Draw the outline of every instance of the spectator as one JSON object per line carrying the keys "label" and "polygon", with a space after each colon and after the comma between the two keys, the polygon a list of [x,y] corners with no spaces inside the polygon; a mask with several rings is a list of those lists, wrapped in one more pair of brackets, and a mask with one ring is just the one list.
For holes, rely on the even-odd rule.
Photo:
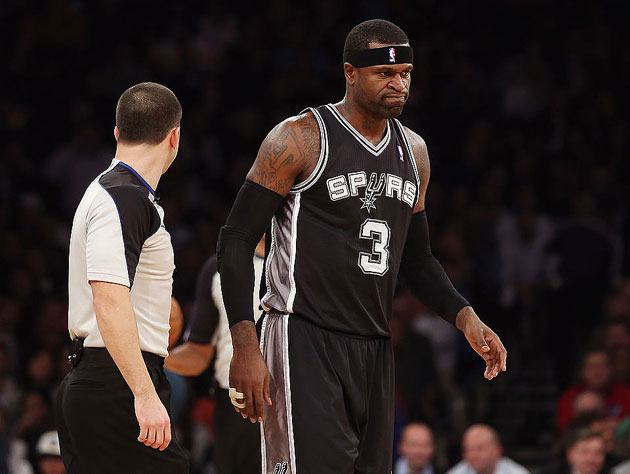
{"label": "spectator", "polygon": [[37,443],[36,449],[39,471],[42,474],[65,474],[66,472],[63,462],[61,458],[60,448],[58,435],[56,431],[47,431],[41,435]]}
{"label": "spectator", "polygon": [[398,446],[398,452],[401,456],[396,464],[393,474],[438,474],[442,471],[437,470],[432,463],[432,458],[435,451],[435,447],[432,430],[425,424],[421,423],[410,423],[403,429],[402,438]]}
{"label": "spectator", "polygon": [[600,393],[590,390],[586,390],[575,397],[573,404],[573,413],[574,418],[583,413],[594,413],[605,414],[605,401]]}
{"label": "spectator", "polygon": [[573,410],[575,397],[586,390],[591,390],[600,394],[604,399],[607,414],[615,418],[620,418],[630,414],[630,387],[622,384],[612,382],[610,360],[607,352],[602,349],[592,349],[586,353],[581,366],[581,381],[568,388],[561,396],[557,404],[556,413],[556,421],[559,431],[565,431],[574,414]]}
{"label": "spectator", "polygon": [[603,471],[605,456],[604,440],[601,435],[589,429],[581,429],[571,439],[570,443],[566,451],[566,458],[570,474],[599,474]]}
{"label": "spectator", "polygon": [[468,428],[464,434],[462,440],[462,460],[445,474],[527,474],[529,471],[511,459],[506,457],[502,456],[503,452],[502,446],[496,431],[488,425],[476,424]]}
{"label": "spectator", "polygon": [[607,472],[614,466],[621,462],[624,459],[615,452],[616,445],[615,434],[621,423],[619,420],[607,416],[601,412],[585,412],[575,417],[571,422],[569,426],[568,432],[573,433],[587,429],[601,436],[603,440],[605,456],[604,465],[604,471]]}

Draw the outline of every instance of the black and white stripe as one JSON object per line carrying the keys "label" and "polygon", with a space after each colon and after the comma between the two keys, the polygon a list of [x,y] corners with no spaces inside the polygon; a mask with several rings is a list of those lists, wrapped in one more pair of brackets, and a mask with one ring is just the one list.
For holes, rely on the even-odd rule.
{"label": "black and white stripe", "polygon": [[320,130],[320,154],[315,168],[308,178],[302,182],[293,186],[290,191],[292,193],[298,193],[306,190],[315,184],[325,169],[328,161],[328,134],[323,120],[318,111],[312,108],[309,108],[304,111],[308,111],[312,112],[316,119]]}
{"label": "black and white stripe", "polygon": [[288,348],[288,330],[289,314],[270,313],[266,316],[262,326],[260,347],[271,376],[271,398],[275,404],[265,407],[265,419],[261,425],[261,439],[262,473],[267,474],[274,473],[279,464],[281,471],[287,474],[296,474],[296,464],[295,443],[293,427],[290,368]]}
{"label": "black and white stripe", "polygon": [[409,142],[403,126],[397,119],[393,119],[395,123],[398,128],[412,165],[417,185],[417,193],[415,203],[417,203],[419,199],[420,195],[420,186],[421,184],[416,161],[414,153],[412,148]]}
{"label": "black and white stripe", "polygon": [[271,240],[269,256],[267,258],[265,274],[267,290],[261,301],[263,307],[267,310],[271,308],[292,314],[296,293],[295,270],[297,247],[298,220],[300,209],[301,193],[287,195],[284,205],[272,219],[270,236]]}

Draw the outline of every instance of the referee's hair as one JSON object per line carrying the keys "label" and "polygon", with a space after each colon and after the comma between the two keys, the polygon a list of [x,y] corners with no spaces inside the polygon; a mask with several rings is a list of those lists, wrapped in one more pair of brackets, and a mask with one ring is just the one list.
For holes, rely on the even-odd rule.
{"label": "referee's hair", "polygon": [[116,123],[119,133],[118,141],[133,144],[147,143],[152,144],[158,144],[165,139],[169,131],[180,124],[182,113],[181,104],[173,92],[165,86],[152,82],[144,82],[135,85],[126,90],[119,98],[116,109]]}
{"label": "referee's hair", "polygon": [[372,19],[361,23],[355,26],[348,34],[345,41],[344,50],[344,56],[347,52],[369,49],[369,43],[379,43],[387,45],[399,45],[409,43],[409,39],[403,30],[393,23],[382,19]]}

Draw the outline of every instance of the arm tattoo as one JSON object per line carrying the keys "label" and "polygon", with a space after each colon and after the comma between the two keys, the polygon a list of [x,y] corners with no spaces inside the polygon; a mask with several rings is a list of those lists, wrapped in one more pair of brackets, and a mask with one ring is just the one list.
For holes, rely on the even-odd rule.
{"label": "arm tattoo", "polygon": [[405,132],[407,136],[414,155],[418,171],[420,182],[420,196],[417,207],[414,212],[424,208],[424,201],[430,175],[430,164],[427,147],[425,141],[417,134],[405,126]]}
{"label": "arm tattoo", "polygon": [[273,129],[265,139],[261,146],[254,164],[248,174],[247,178],[279,194],[286,195],[297,179],[315,166],[319,155],[320,137],[317,123],[312,115],[308,114],[295,119],[285,121]]}

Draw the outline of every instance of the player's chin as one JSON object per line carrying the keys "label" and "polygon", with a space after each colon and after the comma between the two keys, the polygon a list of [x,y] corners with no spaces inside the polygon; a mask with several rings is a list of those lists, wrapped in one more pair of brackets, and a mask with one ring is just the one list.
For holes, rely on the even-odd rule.
{"label": "player's chin", "polygon": [[399,105],[401,106],[389,106],[384,108],[384,114],[388,119],[395,118],[401,115],[403,111],[404,105]]}

